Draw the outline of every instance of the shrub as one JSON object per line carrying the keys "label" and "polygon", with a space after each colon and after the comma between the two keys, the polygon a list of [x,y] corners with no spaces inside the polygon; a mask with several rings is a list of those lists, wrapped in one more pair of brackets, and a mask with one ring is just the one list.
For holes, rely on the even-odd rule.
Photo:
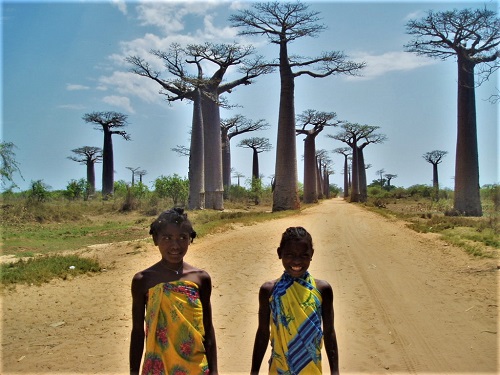
{"label": "shrub", "polygon": [[64,196],[70,200],[75,200],[83,197],[86,201],[88,199],[89,189],[89,185],[85,179],[81,179],[77,181],[73,179],[68,184],[65,191],[63,192]]}
{"label": "shrub", "polygon": [[161,176],[155,180],[154,185],[156,194],[161,198],[172,198],[175,206],[180,202],[183,207],[186,203],[189,195],[189,180],[185,178],[183,179],[179,175],[175,174],[167,177]]}
{"label": "shrub", "polygon": [[32,181],[31,184],[31,188],[28,194],[28,197],[30,201],[35,202],[43,202],[47,200],[50,196],[50,191],[49,193],[50,186],[49,186],[42,181],[44,180],[38,180],[36,181]]}

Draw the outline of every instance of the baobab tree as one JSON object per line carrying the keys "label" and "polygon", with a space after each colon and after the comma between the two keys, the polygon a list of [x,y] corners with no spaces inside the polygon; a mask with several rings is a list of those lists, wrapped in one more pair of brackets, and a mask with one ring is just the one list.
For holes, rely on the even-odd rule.
{"label": "baobab tree", "polygon": [[102,149],[98,147],[85,146],[71,150],[75,155],[67,158],[81,164],[86,165],[87,182],[89,189],[89,195],[95,194],[95,164],[102,161]]}
{"label": "baobab tree", "polygon": [[387,188],[389,191],[391,187],[391,183],[392,179],[394,179],[398,177],[398,175],[394,174],[386,174],[384,175],[387,181]]}
{"label": "baobab tree", "polygon": [[129,134],[122,130],[127,124],[127,115],[118,112],[110,111],[105,112],[96,112],[88,113],[83,116],[83,120],[86,122],[95,124],[94,130],[95,129],[102,131],[104,135],[104,139],[102,151],[102,161],[103,165],[102,178],[102,194],[104,198],[109,195],[113,195],[114,185],[114,162],[112,136],[115,135],[119,135],[128,141],[131,139]]}
{"label": "baobab tree", "polygon": [[[321,133],[325,127],[332,126],[338,126],[342,121],[336,119],[337,115],[335,112],[324,112],[308,109],[297,116],[297,120],[296,135],[305,135],[304,144],[304,198],[303,196],[304,203],[313,203],[318,201],[319,189],[323,186],[318,183],[318,173],[316,149],[315,142],[317,135]],[[320,172],[319,177],[322,177]]]}
{"label": "baobab tree", "polygon": [[128,169],[132,172],[131,185],[132,186],[136,185],[135,184],[135,176],[136,172],[141,168],[139,167],[126,167],[126,169]]}
{"label": "baobab tree", "polygon": [[439,187],[438,168],[438,164],[440,164],[444,158],[448,153],[447,151],[439,150],[434,150],[426,153],[422,156],[427,162],[432,164],[433,168],[433,181],[434,199],[437,200],[439,199]]}
{"label": "baobab tree", "polygon": [[323,199],[325,191],[324,186],[324,177],[323,170],[324,160],[328,160],[328,152],[323,149],[319,149],[321,150],[316,150],[315,155],[315,163],[314,163],[316,170],[316,179],[317,199]]}
{"label": "baobab tree", "polygon": [[343,196],[345,200],[349,195],[349,167],[348,160],[351,155],[352,155],[351,148],[349,147],[340,147],[342,148],[337,148],[332,151],[336,153],[340,154],[344,156],[344,162],[343,171],[344,177],[343,181],[344,189]]}
{"label": "baobab tree", "polygon": [[240,184],[240,179],[244,177],[245,177],[245,175],[233,169],[232,170],[233,174],[232,176],[233,178],[237,178],[237,185],[238,187],[242,186]]}
{"label": "baobab tree", "polygon": [[323,149],[316,151],[317,176],[318,194],[318,199],[329,198],[330,196],[330,183],[329,176],[334,173],[333,168],[333,162],[329,156],[327,151]]}
{"label": "baobab tree", "polygon": [[296,209],[300,207],[298,192],[295,128],[295,105],[294,101],[295,83],[295,78],[305,75],[315,78],[322,78],[337,74],[355,75],[365,64],[348,61],[342,52],[323,52],[320,56],[309,58],[289,54],[289,47],[291,43],[302,37],[315,37],[326,28],[320,21],[319,12],[309,11],[309,6],[300,2],[286,2],[277,1],[266,3],[252,3],[252,9],[245,9],[230,17],[231,26],[242,28],[238,35],[247,35],[266,36],[271,44],[275,44],[279,46],[278,62],[270,65],[279,68],[281,85],[278,115],[278,124],[275,173],[273,196],[273,211]]}
{"label": "baobab tree", "polygon": [[438,12],[428,11],[426,16],[420,20],[411,20],[406,24],[407,33],[415,37],[405,47],[407,51],[445,60],[451,57],[456,59],[458,72],[457,109],[457,135],[455,173],[454,211],[467,216],[482,216],[482,210],[480,198],[478,153],[475,96],[475,67],[480,66],[478,73],[481,81],[487,80],[490,74],[498,69],[500,53],[500,21],[495,11],[484,9],[468,9]]}
{"label": "baobab tree", "polygon": [[238,145],[238,147],[251,148],[253,151],[252,176],[251,183],[251,190],[254,197],[254,201],[257,206],[260,202],[260,199],[262,187],[262,183],[259,171],[259,167],[258,154],[262,152],[271,150],[272,147],[267,138],[252,137],[254,138],[245,139],[241,141]]}
{"label": "baobab tree", "polygon": [[143,175],[144,177],[147,173],[147,171],[145,170],[140,170],[136,172],[139,177],[139,181],[142,185],[143,181]]}
{"label": "baobab tree", "polygon": [[376,173],[379,176],[380,186],[382,189],[384,185],[384,178],[383,178],[385,171],[384,169],[379,169],[381,170],[377,170]]}
{"label": "baobab tree", "polygon": [[261,130],[269,129],[269,123],[262,119],[255,121],[253,121],[240,114],[239,114],[227,119],[221,119],[220,125],[221,129],[222,156],[223,172],[223,181],[225,189],[231,185],[231,151],[230,142],[233,137],[246,133]]}
{"label": "baobab tree", "polygon": [[[193,44],[183,47],[174,42],[167,51],[154,50],[150,53],[162,60],[170,76],[166,79],[161,78],[161,73],[152,69],[148,62],[137,56],[130,56],[125,60],[134,66],[131,72],[156,81],[162,88],[160,93],[166,95],[169,102],[186,99],[193,100],[193,117],[191,137],[189,181],[190,180],[189,208],[202,208],[223,209],[223,185],[220,116],[220,107],[223,102],[220,95],[231,92],[237,86],[251,84],[253,79],[260,75],[271,72],[273,68],[262,63],[260,56],[250,59],[255,49],[251,46],[242,46],[235,44],[217,44],[213,43]],[[240,77],[230,82],[225,82],[224,77],[229,68],[239,66]],[[206,75],[204,69],[207,65],[215,66],[215,72],[210,76]],[[190,64],[196,68],[196,74],[190,73],[188,68]],[[204,180],[201,185],[200,179]]]}
{"label": "baobab tree", "polygon": [[264,152],[270,151],[272,148],[272,146],[267,138],[255,137],[244,139],[236,146],[244,148],[249,148],[253,150],[252,167],[252,179],[260,179],[258,154]]}
{"label": "baobab tree", "polygon": [[386,135],[373,133],[380,127],[376,126],[363,125],[355,123],[343,123],[341,126],[343,131],[335,135],[327,135],[327,137],[335,139],[345,143],[352,149],[352,166],[351,171],[352,175],[351,184],[351,202],[366,202],[367,197],[366,168],[363,151],[366,146],[372,143],[383,143],[386,139]]}

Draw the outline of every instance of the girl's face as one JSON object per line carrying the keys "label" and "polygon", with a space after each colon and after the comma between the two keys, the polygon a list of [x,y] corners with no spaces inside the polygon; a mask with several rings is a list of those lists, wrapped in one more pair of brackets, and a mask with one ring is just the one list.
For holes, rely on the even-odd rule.
{"label": "girl's face", "polygon": [[161,228],[156,237],[155,243],[158,247],[163,259],[172,264],[178,264],[183,261],[183,257],[186,255],[190,242],[190,236],[189,232],[185,227],[173,224],[167,224]]}
{"label": "girl's face", "polygon": [[300,240],[301,241],[293,241],[293,240],[285,243],[282,247],[278,249],[278,254],[287,273],[291,276],[297,278],[302,276],[307,270],[310,264],[313,254],[313,250],[308,242]]}

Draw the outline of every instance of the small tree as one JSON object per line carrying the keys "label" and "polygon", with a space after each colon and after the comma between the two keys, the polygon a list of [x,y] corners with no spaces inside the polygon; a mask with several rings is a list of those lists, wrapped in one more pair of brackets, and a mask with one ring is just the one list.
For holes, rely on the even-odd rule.
{"label": "small tree", "polygon": [[65,196],[70,200],[74,200],[78,199],[82,197],[86,200],[88,199],[90,187],[87,181],[83,178],[77,181],[73,179],[69,182],[64,193]]}
{"label": "small tree", "polygon": [[175,174],[167,177],[161,176],[155,180],[154,184],[157,195],[161,198],[171,198],[175,206],[180,202],[183,207],[188,199],[189,193],[189,180],[181,178],[179,175]]}
{"label": "small tree", "polygon": [[20,174],[21,178],[24,179],[21,173],[17,162],[15,152],[12,150],[17,147],[11,142],[0,142],[0,147],[1,165],[0,170],[1,184],[4,189],[8,181],[12,186],[9,188],[17,187],[13,180],[13,176],[16,172]]}
{"label": "small tree", "polygon": [[31,181],[31,187],[28,193],[28,197],[29,201],[34,202],[45,202],[50,196],[50,186],[44,183],[43,180],[38,180],[34,181]]}
{"label": "small tree", "polygon": [[438,168],[438,164],[440,164],[445,155],[448,153],[447,151],[437,150],[425,153],[422,157],[428,162],[432,164],[433,168],[433,180],[434,198],[436,201],[439,200],[439,189]]}

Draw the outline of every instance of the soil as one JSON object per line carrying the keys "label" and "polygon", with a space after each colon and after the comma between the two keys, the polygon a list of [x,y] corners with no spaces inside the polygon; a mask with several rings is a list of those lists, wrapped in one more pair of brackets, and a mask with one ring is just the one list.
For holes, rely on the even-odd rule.
{"label": "soil", "polygon": [[[328,281],[334,289],[335,323],[339,345],[341,373],[398,374],[457,373],[498,373],[498,259],[473,258],[460,249],[446,244],[433,235],[416,233],[406,228],[403,222],[387,219],[337,198],[309,208],[294,216],[247,226],[234,226],[232,230],[195,240],[185,260],[210,272],[213,283],[212,299],[220,374],[243,374],[249,372],[253,342],[257,324],[258,289],[263,282],[279,276],[283,270],[275,252],[282,233],[288,226],[302,225],[311,232],[316,250],[309,270],[314,277]],[[100,274],[55,281],[39,286],[19,286],[2,290],[2,374],[80,373],[85,374],[126,374],[128,369],[129,334],[131,327],[130,304],[130,282],[133,274],[159,260],[159,253],[149,240],[95,246],[82,250],[84,254],[98,257],[105,268]],[[329,372],[326,359],[323,363],[323,373]],[[264,362],[261,372],[266,374]]]}

